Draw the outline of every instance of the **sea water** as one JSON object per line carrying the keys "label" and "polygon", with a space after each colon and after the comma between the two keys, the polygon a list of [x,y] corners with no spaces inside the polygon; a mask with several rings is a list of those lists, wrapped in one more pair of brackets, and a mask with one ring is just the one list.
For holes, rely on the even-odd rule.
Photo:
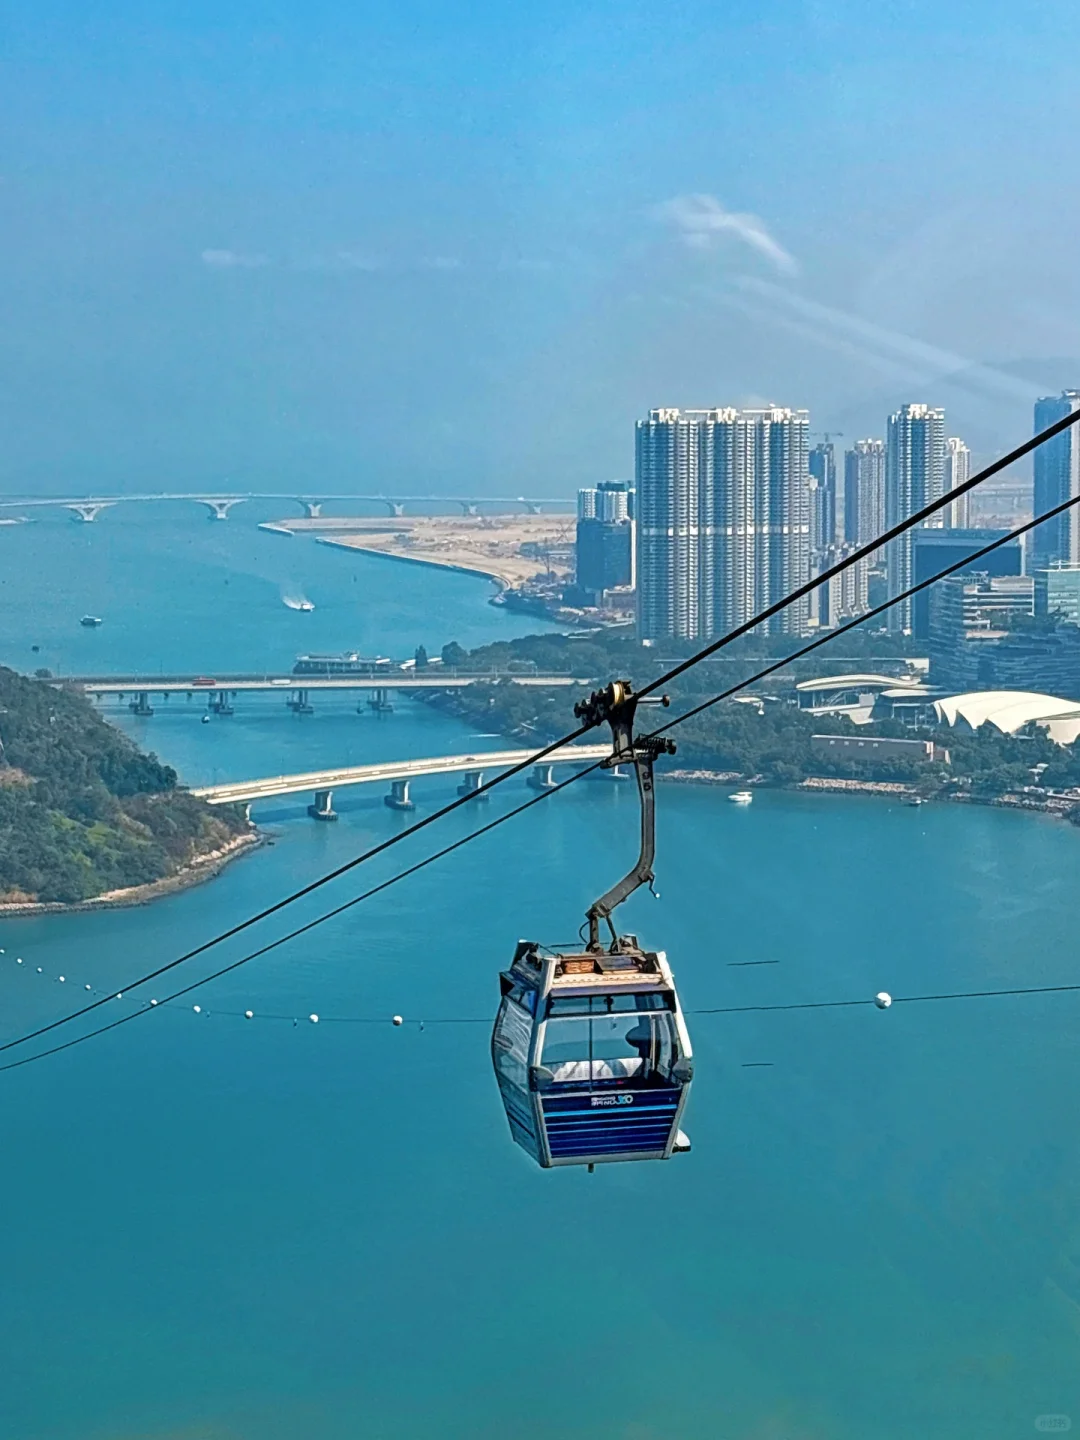
{"label": "sea water", "polygon": [[[836,1009],[689,1015],[698,1067],[685,1124],[694,1150],[665,1164],[541,1172],[511,1144],[490,1071],[487,1029],[516,939],[572,940],[587,905],[633,858],[637,817],[631,787],[584,781],[398,885],[182,1000],[54,1057],[0,1075],[0,1435],[6,1440],[351,1440],[355,1437],[798,1440],[1020,1437],[1080,1416],[1080,1145],[1076,1133],[1080,996],[1065,994]],[[960,805],[907,808],[877,799],[760,793],[748,809],[727,805],[723,791],[670,785],[659,790],[658,891],[629,904],[624,925],[670,953],[687,1011],[1076,982],[1080,830],[1040,818]],[[26,641],[67,670],[256,668],[254,653],[286,669],[304,624],[344,608],[310,646],[398,652],[508,633],[481,581],[399,566],[385,600],[386,563],[319,549],[295,578],[322,608],[305,617],[274,601],[279,549],[298,544],[231,521],[148,540],[146,522],[108,511],[95,527],[54,526],[53,569],[31,528],[4,532],[2,660],[27,666]],[[140,909],[0,924],[0,1015],[5,1038],[50,1021],[93,992],[109,993],[407,826],[374,788],[338,794],[336,826],[309,821],[302,796],[255,808],[271,842],[211,883]],[[174,703],[124,727],[195,782],[502,744],[408,701],[380,718],[344,696],[297,717],[271,696],[201,725],[199,708]],[[476,817],[467,808],[185,968],[184,979],[206,974],[350,897],[527,798],[514,780]],[[110,589],[90,590],[98,564],[125,579],[124,643]],[[415,783],[419,817],[454,793],[454,776]],[[101,632],[74,632],[83,609],[104,616]],[[166,975],[137,994],[160,997],[181,983]]]}

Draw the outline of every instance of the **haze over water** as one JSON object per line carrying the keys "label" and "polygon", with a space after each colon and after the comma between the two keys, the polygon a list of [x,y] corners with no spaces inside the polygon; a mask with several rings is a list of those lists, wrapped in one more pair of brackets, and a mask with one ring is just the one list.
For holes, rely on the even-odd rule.
{"label": "haze over water", "polygon": [[[689,1017],[699,1065],[686,1124],[694,1151],[667,1164],[542,1173],[511,1145],[489,1068],[488,1024],[515,939],[570,940],[588,903],[632,858],[637,813],[628,789],[584,782],[461,852],[186,1000],[58,1057],[0,1075],[0,1436],[14,1440],[474,1440],[683,1440],[980,1440],[1031,1434],[1038,1415],[1080,1415],[1080,1164],[1076,1128],[1078,996],[1065,995],[842,1010]],[[657,901],[636,899],[624,924],[670,953],[687,1009],[1076,981],[1080,830],[996,810],[769,793],[742,811],[716,790],[661,788]],[[298,650],[356,648],[399,656],[536,628],[486,606],[483,582],[333,551],[255,531],[251,512],[214,526],[197,514],[115,510],[86,528],[55,520],[0,532],[0,662],[72,671],[287,669]],[[207,885],[143,909],[0,924],[0,1031],[5,1038],[59,1016],[93,987],[108,992],[403,827],[374,788],[338,796],[339,824],[315,826],[299,801],[273,801],[255,812],[275,841]],[[281,698],[239,699],[235,716],[200,725],[201,705],[174,701],[125,727],[193,783],[373,759],[451,753],[504,743],[415,705],[383,718],[319,697],[314,717],[286,715]],[[480,823],[461,812],[289,912],[289,929]],[[454,793],[450,777],[416,784],[419,813]],[[235,942],[190,967],[203,974],[254,946]],[[290,583],[317,603],[309,616],[281,604]],[[481,819],[523,798],[512,781]],[[104,617],[98,632],[77,626],[85,611]],[[272,921],[255,932],[259,944],[287,928]]]}

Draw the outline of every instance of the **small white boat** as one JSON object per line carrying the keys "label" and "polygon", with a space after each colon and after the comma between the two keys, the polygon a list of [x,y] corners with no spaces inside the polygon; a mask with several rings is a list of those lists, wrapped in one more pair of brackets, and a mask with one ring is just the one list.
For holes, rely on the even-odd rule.
{"label": "small white boat", "polygon": [[739,805],[748,805],[752,803],[753,799],[753,794],[749,791],[738,791],[728,795],[729,802]]}

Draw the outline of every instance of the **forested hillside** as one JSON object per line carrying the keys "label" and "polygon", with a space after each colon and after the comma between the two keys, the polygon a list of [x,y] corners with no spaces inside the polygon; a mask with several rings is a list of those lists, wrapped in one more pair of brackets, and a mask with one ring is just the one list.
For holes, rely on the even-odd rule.
{"label": "forested hillside", "polygon": [[197,856],[215,850],[247,829],[239,812],[212,808],[177,787],[177,774],[152,755],[143,754],[126,736],[103,721],[83,694],[0,667],[0,901],[27,900],[72,902],[167,877]]}

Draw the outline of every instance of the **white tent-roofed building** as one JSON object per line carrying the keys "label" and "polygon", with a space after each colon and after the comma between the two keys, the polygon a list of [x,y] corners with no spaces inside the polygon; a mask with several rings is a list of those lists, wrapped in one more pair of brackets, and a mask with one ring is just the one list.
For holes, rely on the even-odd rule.
{"label": "white tent-roofed building", "polygon": [[932,702],[939,722],[976,731],[986,722],[1004,734],[1013,734],[1032,722],[1046,730],[1050,739],[1061,745],[1071,745],[1080,735],[1080,706],[1077,702],[1034,692],[1000,690],[978,691],[939,699]]}

